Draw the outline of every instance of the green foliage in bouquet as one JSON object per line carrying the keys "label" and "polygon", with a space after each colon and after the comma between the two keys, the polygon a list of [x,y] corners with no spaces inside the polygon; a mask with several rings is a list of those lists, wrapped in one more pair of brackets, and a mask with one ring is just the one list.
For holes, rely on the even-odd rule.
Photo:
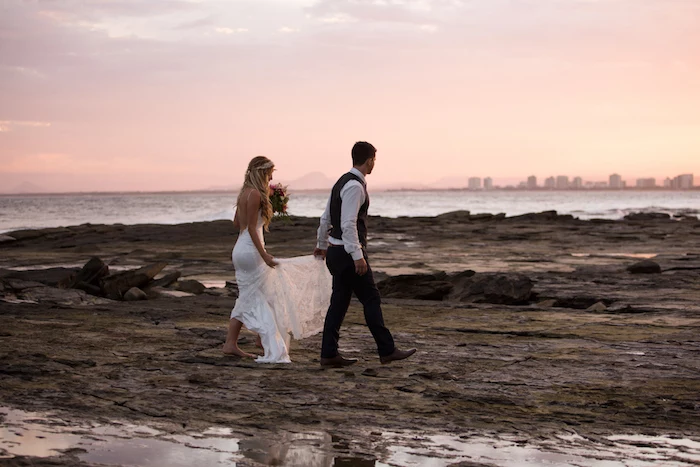
{"label": "green foliage in bouquet", "polygon": [[289,219],[289,216],[287,212],[287,206],[289,199],[287,192],[287,187],[280,184],[271,185],[270,186],[270,200],[272,207],[274,217],[278,218]]}

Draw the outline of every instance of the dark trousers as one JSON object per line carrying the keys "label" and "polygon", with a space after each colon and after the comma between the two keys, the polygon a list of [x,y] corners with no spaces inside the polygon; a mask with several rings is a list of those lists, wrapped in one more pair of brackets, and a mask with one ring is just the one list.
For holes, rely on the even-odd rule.
{"label": "dark trousers", "polygon": [[376,342],[379,355],[384,356],[390,355],[395,349],[393,338],[390,332],[384,323],[382,311],[380,294],[374,281],[373,274],[369,264],[367,273],[361,276],[356,273],[353,258],[340,246],[328,246],[326,258],[326,264],[332,276],[332,291],[331,302],[325,320],[321,354],[321,358],[331,358],[338,355],[338,349],[339,331],[348,309],[353,292],[363,305],[365,320]]}

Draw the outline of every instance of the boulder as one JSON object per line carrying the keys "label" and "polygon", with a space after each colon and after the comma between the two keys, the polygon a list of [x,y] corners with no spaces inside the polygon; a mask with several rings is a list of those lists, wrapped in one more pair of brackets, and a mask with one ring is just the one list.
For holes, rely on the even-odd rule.
{"label": "boulder", "polygon": [[633,274],[648,274],[661,273],[661,268],[659,264],[653,261],[649,260],[644,260],[633,264],[626,267],[627,271]]}
{"label": "boulder", "polygon": [[532,289],[534,285],[531,279],[520,273],[482,273],[474,274],[470,271],[453,276],[451,281],[454,286],[447,299],[454,301],[480,303],[487,303],[513,305],[527,304],[532,295]]}
{"label": "boulder", "polygon": [[470,216],[469,220],[474,221],[500,220],[504,219],[506,217],[505,213],[492,214],[488,213],[478,213],[480,214],[475,214]]}
{"label": "boulder", "polygon": [[[76,287],[77,285],[82,284],[97,286],[101,278],[108,276],[109,272],[109,266],[97,257],[92,257],[83,267],[82,269],[75,274],[71,275],[60,282],[60,286],[68,288],[73,288],[88,289],[84,286]],[[91,290],[85,290],[89,292]]]}
{"label": "boulder", "polygon": [[0,243],[7,243],[16,241],[16,238],[6,235],[0,235]]}
{"label": "boulder", "polygon": [[226,281],[225,286],[225,288],[229,290],[229,296],[238,297],[239,295],[239,289],[237,283],[232,281]]}
{"label": "boulder", "polygon": [[425,300],[442,300],[449,294],[453,287],[448,275],[444,272],[436,274],[427,274],[405,275],[392,276],[378,283],[377,286],[383,296],[389,298],[420,299]]}
{"label": "boulder", "polygon": [[45,286],[30,288],[23,290],[17,295],[19,299],[41,303],[47,303],[65,306],[92,305],[108,303],[108,300],[90,296],[81,290],[71,289],[64,289]]}
{"label": "boulder", "polygon": [[457,211],[453,211],[445,213],[435,216],[435,219],[439,220],[458,221],[456,222],[466,221],[470,220],[470,215],[471,217],[470,211],[466,210],[461,210]]}
{"label": "boulder", "polygon": [[203,293],[206,288],[203,284],[198,281],[194,280],[182,280],[184,281],[179,281],[175,283],[175,289],[179,291],[184,292],[190,293],[198,295]]}
{"label": "boulder", "polygon": [[21,291],[27,289],[43,287],[46,285],[42,283],[35,281],[24,280],[20,279],[9,278],[5,280],[5,284],[7,288],[17,291]]}
{"label": "boulder", "polygon": [[580,309],[584,310],[596,305],[597,303],[601,303],[606,306],[612,302],[609,300],[601,299],[595,296],[579,295],[569,296],[559,297],[555,299],[554,307],[576,309]]}
{"label": "boulder", "polygon": [[640,221],[659,220],[666,220],[670,219],[670,215],[666,213],[650,212],[638,212],[634,213],[631,213],[625,216],[624,215],[624,220]]}
{"label": "boulder", "polygon": [[554,210],[553,210],[536,213],[528,213],[507,218],[508,220],[529,221],[533,221],[544,222],[562,220],[572,220],[575,218],[571,215],[560,215]]}
{"label": "boulder", "polygon": [[525,275],[513,273],[502,274],[486,273],[478,273],[468,270],[455,274],[449,275],[443,272],[432,274],[402,275],[390,277],[377,284],[382,296],[389,298],[418,299],[427,300],[443,300],[480,303],[511,304],[526,304],[532,296],[533,282]]}
{"label": "boulder", "polygon": [[149,265],[136,270],[126,271],[104,277],[100,281],[100,285],[103,292],[108,298],[117,300],[122,298],[127,291],[133,287],[142,287],[149,283],[167,264],[162,262]]}
{"label": "boulder", "polygon": [[175,271],[170,273],[169,273],[160,278],[156,279],[149,284],[149,287],[167,287],[174,283],[179,279],[181,275],[180,271]]}
{"label": "boulder", "polygon": [[145,300],[148,298],[145,292],[140,289],[136,287],[132,287],[125,293],[123,299],[126,301],[132,301]]}
{"label": "boulder", "polygon": [[42,284],[54,287],[58,286],[64,282],[69,277],[77,273],[81,269],[77,268],[72,268],[57,267],[53,268],[17,271],[8,270],[4,272],[4,277],[9,278],[42,283]]}
{"label": "boulder", "polygon": [[608,309],[604,302],[597,302],[586,309],[586,311],[591,312],[602,312]]}

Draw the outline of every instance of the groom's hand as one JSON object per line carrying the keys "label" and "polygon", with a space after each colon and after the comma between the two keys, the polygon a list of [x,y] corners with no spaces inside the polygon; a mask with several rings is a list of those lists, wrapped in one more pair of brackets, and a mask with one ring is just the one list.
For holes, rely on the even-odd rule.
{"label": "groom's hand", "polygon": [[356,273],[361,276],[367,273],[368,269],[367,261],[363,258],[354,261]]}
{"label": "groom's hand", "polygon": [[321,258],[325,260],[327,250],[322,249],[318,248],[315,248],[313,254],[313,255],[317,257],[320,256]]}

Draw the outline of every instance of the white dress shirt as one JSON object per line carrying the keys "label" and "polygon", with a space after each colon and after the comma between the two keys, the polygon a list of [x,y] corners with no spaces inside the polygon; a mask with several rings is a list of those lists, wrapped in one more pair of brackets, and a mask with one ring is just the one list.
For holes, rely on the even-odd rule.
{"label": "white dress shirt", "polygon": [[[358,260],[363,258],[362,247],[360,243],[357,227],[357,220],[359,211],[361,207],[366,201],[366,194],[365,189],[359,181],[355,180],[349,180],[343,187],[340,192],[341,204],[341,221],[342,239],[337,239],[329,235],[328,232],[331,227],[330,207],[331,201],[330,195],[324,212],[320,219],[320,224],[317,234],[317,248],[325,250],[330,242],[331,245],[344,246],[345,251],[351,255],[354,260]],[[357,169],[353,167],[350,172],[357,176],[364,182],[366,177]]]}

